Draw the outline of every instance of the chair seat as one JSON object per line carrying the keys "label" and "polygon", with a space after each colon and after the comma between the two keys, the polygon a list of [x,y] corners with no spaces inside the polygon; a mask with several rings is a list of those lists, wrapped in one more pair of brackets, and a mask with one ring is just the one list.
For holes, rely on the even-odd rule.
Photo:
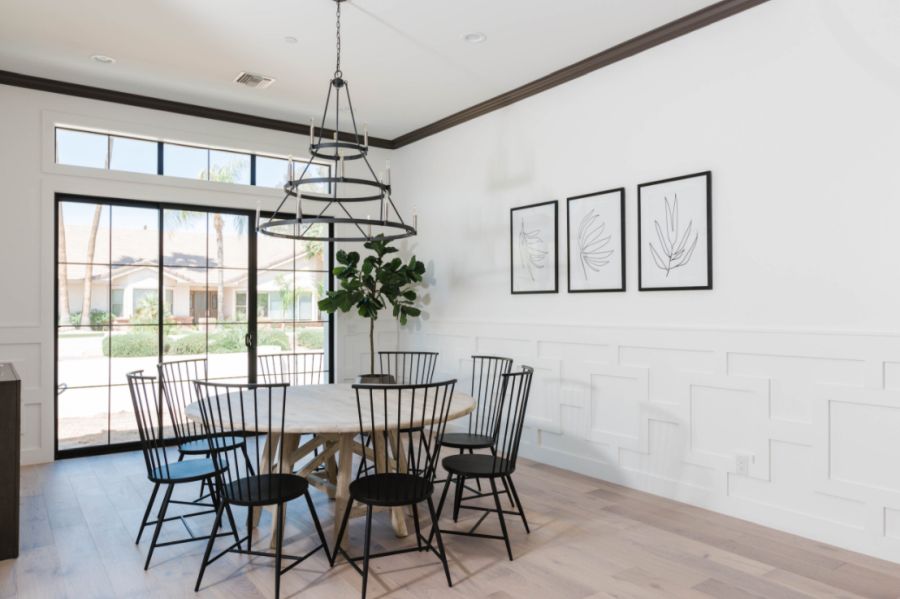
{"label": "chair seat", "polygon": [[368,505],[387,506],[393,506],[410,505],[427,499],[433,493],[433,484],[425,478],[411,474],[395,473],[383,473],[360,477],[351,483],[349,489],[352,499]]}
{"label": "chair seat", "polygon": [[[180,444],[178,448],[180,453],[187,455],[204,455],[210,452],[210,443],[206,438],[202,438]],[[241,437],[237,437],[225,435],[219,435],[214,438],[214,443],[216,448],[222,450],[229,450],[240,447],[245,444],[245,440]]]}
{"label": "chair seat", "polygon": [[282,474],[268,474],[244,477],[224,486],[223,493],[229,502],[236,505],[249,506],[257,506],[272,505],[289,501],[301,496],[307,492],[309,485],[307,479],[291,474]]}
{"label": "chair seat", "polygon": [[446,447],[466,449],[475,449],[488,448],[493,445],[493,439],[491,436],[466,433],[445,433],[442,438],[442,446]]}
{"label": "chair seat", "polygon": [[460,454],[446,457],[442,461],[442,465],[449,473],[461,475],[465,477],[478,478],[504,476],[511,475],[514,469],[506,459],[499,458],[486,454]]}
{"label": "chair seat", "polygon": [[171,462],[167,465],[161,466],[153,470],[149,479],[154,482],[167,483],[179,483],[197,481],[212,477],[225,471],[221,469],[217,470],[211,459],[195,459],[179,462]]}

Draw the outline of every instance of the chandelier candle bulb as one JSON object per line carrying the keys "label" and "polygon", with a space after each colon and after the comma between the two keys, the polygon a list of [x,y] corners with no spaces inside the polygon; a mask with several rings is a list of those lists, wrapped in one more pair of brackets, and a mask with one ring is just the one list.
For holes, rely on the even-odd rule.
{"label": "chandelier candle bulb", "polygon": [[261,207],[261,201],[257,199],[256,210],[256,229],[259,230],[260,221]]}
{"label": "chandelier candle bulb", "polygon": [[315,138],[315,122],[314,118],[311,118],[310,121],[310,131],[309,129],[310,145],[312,146],[314,142]]}

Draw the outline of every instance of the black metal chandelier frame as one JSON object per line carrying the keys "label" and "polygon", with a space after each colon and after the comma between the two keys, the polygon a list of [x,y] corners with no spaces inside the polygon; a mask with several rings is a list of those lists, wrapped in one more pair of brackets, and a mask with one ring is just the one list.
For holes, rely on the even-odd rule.
{"label": "black metal chandelier frame", "polygon": [[[259,233],[275,237],[306,241],[363,242],[378,238],[386,240],[398,240],[416,235],[415,218],[412,226],[404,221],[391,197],[390,170],[386,170],[384,181],[378,178],[368,159],[368,132],[360,136],[350,95],[349,83],[344,79],[341,67],[341,5],[345,0],[334,0],[336,4],[336,68],[328,86],[323,114],[317,137],[314,118],[310,123],[309,158],[298,178],[289,180],[284,187],[285,196],[271,216],[261,219],[257,209],[256,228]],[[342,92],[346,97],[352,131],[350,135],[353,141],[339,140],[341,100]],[[377,219],[355,217],[346,204],[374,203],[379,202]],[[346,176],[345,162],[362,160],[372,178]],[[306,177],[316,159],[335,163],[328,176]],[[324,137],[324,127],[334,95],[335,128],[332,140]],[[354,225],[346,228],[353,234],[322,234],[322,227],[316,228],[316,224]],[[304,200],[325,205],[312,216],[304,215]],[[310,192],[308,186],[327,183],[329,190],[328,194]],[[371,189],[351,195],[340,193],[348,185]],[[290,206],[291,197],[295,200],[294,218],[279,217]],[[338,216],[327,216],[327,211],[333,206],[338,208]],[[325,232],[332,229],[324,226]]]}

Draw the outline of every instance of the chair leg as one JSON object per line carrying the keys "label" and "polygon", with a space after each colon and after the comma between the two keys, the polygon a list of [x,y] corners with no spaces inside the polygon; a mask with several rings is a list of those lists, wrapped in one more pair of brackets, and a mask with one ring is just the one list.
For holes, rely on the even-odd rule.
{"label": "chair leg", "polygon": [[366,599],[367,584],[369,565],[370,545],[371,537],[372,515],[373,510],[371,505],[367,505],[366,522],[364,545],[363,567],[363,571],[362,575],[363,579],[362,584],[362,599]]}
{"label": "chair leg", "polygon": [[279,503],[277,509],[276,534],[275,563],[275,599],[280,599],[280,583],[281,575],[282,549],[285,523],[284,521],[285,503]]}
{"label": "chair leg", "polygon": [[216,515],[211,533],[207,543],[202,561],[201,566],[195,586],[195,592],[199,591],[203,576],[206,569],[221,521],[222,515],[225,507],[223,502],[217,509]]}
{"label": "chair leg", "polygon": [[432,500],[430,496],[427,499],[428,506],[432,521],[432,531],[435,533],[442,563],[448,583],[448,586],[452,587],[452,581],[450,575],[446,554],[438,524],[438,518],[435,512]]}
{"label": "chair leg", "polygon": [[253,468],[252,463],[250,459],[246,445],[246,439],[241,447],[243,454],[245,458],[248,471],[251,476],[255,476],[255,472]]}
{"label": "chair leg", "polygon": [[332,566],[334,565],[329,552],[326,538],[317,515],[317,513],[309,492],[307,491],[305,495],[310,514],[320,539],[324,551]]}
{"label": "chair leg", "polygon": [[416,503],[413,503],[411,507],[412,507],[413,517],[412,515],[415,530],[417,547],[420,552],[423,549],[418,510],[418,507]]}
{"label": "chair leg", "polygon": [[449,489],[452,477],[451,473],[447,473],[447,476],[438,506],[436,514],[435,523],[429,535],[427,542],[430,545],[435,533],[435,529],[437,528],[437,522],[439,521]]}
{"label": "chair leg", "polygon": [[247,508],[247,514],[246,521],[248,534],[247,537],[247,551],[250,551],[252,548],[252,539],[254,527],[253,526],[253,514],[254,508],[249,506]]}
{"label": "chair leg", "polygon": [[219,497],[219,500],[222,501],[225,507],[225,512],[228,518],[232,531],[235,540],[238,544],[238,549],[240,544],[240,538],[235,518],[230,505]]}
{"label": "chair leg", "polygon": [[494,478],[492,477],[489,479],[494,500],[501,527],[502,532],[508,555],[510,561],[514,560],[513,559],[509,537],[503,513],[503,509],[500,500],[499,495]]}
{"label": "chair leg", "polygon": [[508,483],[508,489],[511,493],[517,507],[525,528],[526,533],[530,534],[530,529],[524,512],[524,508],[518,495],[516,489],[512,480],[511,475],[507,475],[505,478]]}
{"label": "chair leg", "polygon": [[[482,487],[479,478],[476,478],[476,485],[479,493],[482,493]],[[469,454],[472,455],[475,453],[473,448],[469,448]]]}
{"label": "chair leg", "polygon": [[458,523],[458,519],[462,497],[465,486],[466,477],[457,474],[457,480],[455,492],[455,496],[453,510],[453,521]]}
{"label": "chair leg", "polygon": [[144,529],[147,525],[147,521],[152,510],[160,485],[160,483],[155,483],[144,514],[139,530],[135,543],[135,545],[139,543]]}
{"label": "chair leg", "polygon": [[341,523],[338,534],[335,541],[335,546],[332,553],[331,562],[332,566],[335,563],[338,551],[340,550],[343,536],[345,532],[351,511],[353,500],[348,498],[345,511]]}
{"label": "chair leg", "polygon": [[144,569],[147,570],[149,566],[162,526],[174,487],[174,484],[169,483],[166,490],[159,513],[158,512],[157,521],[151,543],[145,563]]}

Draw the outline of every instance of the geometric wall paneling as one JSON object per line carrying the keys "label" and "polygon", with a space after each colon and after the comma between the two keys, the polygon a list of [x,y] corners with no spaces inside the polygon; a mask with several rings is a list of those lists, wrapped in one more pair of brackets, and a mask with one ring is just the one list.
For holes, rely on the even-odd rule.
{"label": "geometric wall paneling", "polygon": [[538,428],[552,433],[561,434],[561,413],[560,401],[561,397],[560,380],[561,362],[557,360],[537,359],[528,359],[516,357],[513,368],[519,368],[522,364],[526,364],[534,368],[534,372],[528,406],[526,411],[525,426]]}
{"label": "geometric wall paneling", "polygon": [[648,370],[644,368],[596,365],[591,368],[590,377],[590,409],[589,416],[590,428],[590,440],[645,453],[649,452],[648,429],[649,390],[648,385]]}
{"label": "geometric wall paneling", "polygon": [[900,390],[900,362],[884,361],[882,367],[882,380],[883,388],[889,390]]}
{"label": "geometric wall paneling", "polygon": [[900,392],[821,385],[817,389],[819,400],[816,406],[817,427],[815,437],[819,470],[824,476],[824,490],[841,496],[877,498],[883,505],[900,502],[900,457]]}
{"label": "geometric wall paneling", "polygon": [[671,348],[640,346],[620,346],[619,351],[619,362],[623,365],[649,368],[649,400],[654,403],[665,404],[679,403],[678,394],[682,378],[680,373],[685,372],[713,374],[719,370],[717,367],[720,361],[715,352],[707,348],[689,348],[683,347]]}
{"label": "geometric wall paneling", "polygon": [[714,468],[691,463],[685,461],[689,441],[685,427],[675,423],[657,420],[651,417],[647,419],[648,449],[645,453],[619,447],[619,467],[629,472],[630,476],[649,475],[656,480],[655,486],[669,484],[671,494],[683,500],[695,499],[701,495],[709,497],[710,492],[718,491],[723,485],[721,474]]}
{"label": "geometric wall paneling", "polygon": [[819,492],[820,483],[813,469],[809,467],[813,460],[814,449],[808,446],[772,440],[770,444],[771,473],[768,482],[755,478],[730,475],[728,497],[761,505],[769,509],[775,508],[790,513],[793,518],[805,516],[826,521],[831,524],[858,529],[864,529],[866,516],[866,504],[861,501]]}
{"label": "geometric wall paneling", "polygon": [[761,379],[731,377],[723,375],[700,375],[691,377],[689,396],[689,413],[686,419],[690,428],[690,441],[687,461],[719,469],[725,472],[737,472],[737,455],[750,456],[749,476],[765,480],[769,479],[769,381]]}
{"label": "geometric wall paneling", "polygon": [[[444,351],[443,335],[454,337],[445,344],[449,351],[457,351],[460,335],[478,343],[479,352],[505,351],[519,363],[538,366],[522,442],[522,456],[845,547],[900,561],[900,477],[865,464],[900,463],[900,432],[887,440],[888,431],[900,430],[893,414],[900,414],[900,336],[847,334],[824,331],[762,331],[656,326],[605,326],[461,321],[436,322],[432,318],[418,331],[400,331],[403,348]],[[876,457],[858,437],[842,437],[852,425],[854,431],[865,425],[887,450]],[[754,455],[748,476],[737,475],[737,452]],[[433,342],[420,343],[423,334],[435,335]],[[829,465],[842,477],[829,480]]]}
{"label": "geometric wall paneling", "polygon": [[772,379],[772,417],[776,419],[797,422],[811,422],[813,398],[810,394],[812,389],[810,383],[823,383],[862,387],[865,383],[865,361],[854,359],[790,355],[738,353],[728,352],[728,374],[742,376],[757,376]]}
{"label": "geometric wall paneling", "polygon": [[538,343],[538,356],[542,358],[549,358],[562,360],[565,365],[571,363],[578,363],[582,361],[599,362],[611,364],[615,361],[614,347],[608,344],[541,340]]}
{"label": "geometric wall paneling", "polygon": [[514,366],[523,363],[528,364],[527,359],[536,355],[536,342],[531,340],[519,338],[506,338],[478,335],[476,341],[477,352],[482,355],[486,355],[503,356],[513,358],[515,362]]}
{"label": "geometric wall paneling", "polygon": [[702,373],[716,373],[718,363],[714,351],[708,346],[694,348],[680,343],[678,347],[662,347],[623,345],[619,347],[619,363],[625,365]]}

